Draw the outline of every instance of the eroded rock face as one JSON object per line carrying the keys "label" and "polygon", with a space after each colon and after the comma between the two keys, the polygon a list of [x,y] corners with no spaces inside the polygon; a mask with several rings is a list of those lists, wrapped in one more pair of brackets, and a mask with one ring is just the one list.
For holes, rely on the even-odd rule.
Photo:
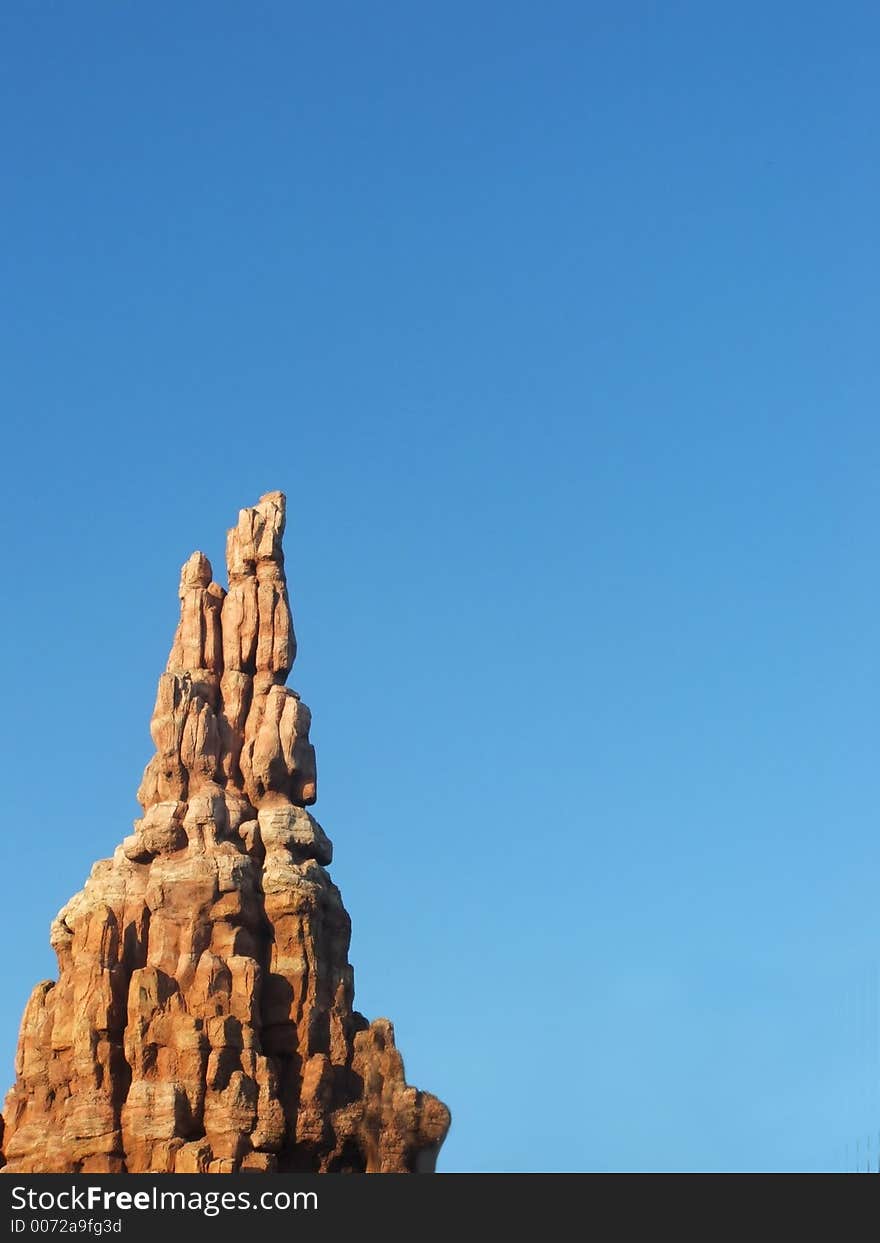
{"label": "eroded rock face", "polygon": [[4,1172],[415,1172],[431,1170],[450,1121],[442,1102],[407,1085],[389,1021],[369,1022],[353,1009],[353,974],[347,958],[351,923],[328,872],[332,844],[306,808],[316,799],[315,754],[309,739],[310,712],[285,682],[297,652],[282,561],[285,497],[276,491],[241,513],[227,540],[228,591],[215,584],[207,557],[195,552],[181,570],[180,619],[150,725],[156,753],[147,766],[138,795],[144,814],[110,859],[96,863],[84,888],[61,910],[50,930],[60,978],[36,985],[24,1012],[16,1060],[16,1081],[5,1102]]}

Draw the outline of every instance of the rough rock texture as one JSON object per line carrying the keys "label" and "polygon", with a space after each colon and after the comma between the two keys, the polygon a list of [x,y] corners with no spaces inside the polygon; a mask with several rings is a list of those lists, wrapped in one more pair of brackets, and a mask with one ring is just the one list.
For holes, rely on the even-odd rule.
{"label": "rough rock texture", "polygon": [[407,1085],[389,1021],[367,1021],[353,1009],[353,973],[347,959],[351,922],[325,868],[331,862],[332,844],[306,809],[316,798],[315,754],[309,740],[310,712],[285,682],[296,652],[281,545],[285,519],[285,497],[276,491],[242,512],[227,541],[228,591],[215,584],[207,557],[195,552],[181,570],[180,619],[150,724],[156,753],[147,766],[138,795],[144,813],[112,858],[96,863],[84,888],[61,910],[50,930],[59,965],[59,981],[38,983],[25,1008],[16,1061],[16,1082],[5,1103],[5,1172],[430,1172],[450,1121],[442,1102]]}

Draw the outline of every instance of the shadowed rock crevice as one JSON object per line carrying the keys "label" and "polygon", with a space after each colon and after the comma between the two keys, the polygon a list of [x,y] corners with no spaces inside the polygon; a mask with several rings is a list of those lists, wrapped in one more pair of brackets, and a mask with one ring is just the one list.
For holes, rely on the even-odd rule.
{"label": "shadowed rock crevice", "polygon": [[16,1081],[7,1098],[1,1131],[6,1172],[419,1172],[431,1170],[450,1121],[442,1102],[407,1085],[389,1021],[369,1022],[354,1010],[349,918],[327,871],[333,845],[307,809],[317,797],[310,711],[285,683],[297,653],[282,556],[285,498],[275,491],[241,513],[227,540],[228,590],[214,582],[208,558],[195,552],[180,573],[180,618],[153,712],[150,731],[156,748],[137,793],[144,813],[112,857],[95,864],[83,890],[64,907],[50,928],[60,978],[38,984],[25,1007],[16,1059]]}

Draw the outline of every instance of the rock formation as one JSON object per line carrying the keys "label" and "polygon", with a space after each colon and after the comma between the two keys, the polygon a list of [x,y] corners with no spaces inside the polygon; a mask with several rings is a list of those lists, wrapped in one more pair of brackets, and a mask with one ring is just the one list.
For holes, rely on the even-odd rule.
{"label": "rock formation", "polygon": [[285,496],[275,491],[241,513],[227,540],[228,591],[214,583],[208,558],[195,552],[181,570],[180,618],[165,672],[161,676],[150,730],[156,748],[137,794],[144,813],[111,858],[96,863],[84,888],[61,911],[50,928],[60,978],[37,984],[25,1008],[16,1060],[16,1081],[5,1104],[5,1172],[429,1172],[448,1128],[450,1114],[440,1101],[407,1085],[390,1021],[369,1022],[353,1009],[353,974],[347,958],[351,923],[327,869],[333,846],[307,808],[317,797],[309,710],[286,684],[296,650],[282,558]]}

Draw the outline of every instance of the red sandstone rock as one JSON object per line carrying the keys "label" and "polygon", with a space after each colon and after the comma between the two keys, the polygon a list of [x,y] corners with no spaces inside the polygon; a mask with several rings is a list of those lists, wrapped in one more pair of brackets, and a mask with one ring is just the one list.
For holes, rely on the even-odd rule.
{"label": "red sandstone rock", "polygon": [[111,859],[96,863],[84,888],[61,911],[50,929],[60,978],[38,984],[25,1008],[16,1061],[16,1083],[8,1095],[1,1133],[7,1172],[430,1172],[450,1123],[442,1102],[407,1085],[389,1021],[369,1022],[353,1009],[353,971],[347,960],[351,922],[325,868],[333,857],[330,841],[306,809],[317,797],[309,710],[285,684],[296,650],[283,564],[284,496],[276,491],[242,512],[227,541],[228,592],[215,584],[207,557],[196,552],[183,567],[180,587],[181,615],[165,673],[161,676],[150,730],[156,747],[137,794],[145,813]]}

